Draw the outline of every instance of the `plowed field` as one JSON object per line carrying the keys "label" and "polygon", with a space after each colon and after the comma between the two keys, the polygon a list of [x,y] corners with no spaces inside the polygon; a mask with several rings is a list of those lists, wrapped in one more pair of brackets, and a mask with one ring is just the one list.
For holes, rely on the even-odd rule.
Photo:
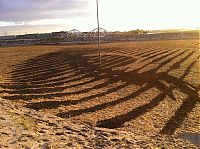
{"label": "plowed field", "polygon": [[168,41],[131,42],[123,43],[104,44],[101,46],[102,52],[102,59],[99,63],[98,53],[95,45],[54,46],[32,46],[5,48],[0,48],[0,56],[1,60],[0,65],[0,96],[5,99],[13,101],[13,104],[26,106],[44,113],[51,113],[70,121],[77,123],[87,123],[99,127],[111,128],[123,130],[151,136],[159,133],[164,134],[172,134],[183,131],[196,132],[200,133],[200,101],[199,97],[200,81],[200,67],[199,62],[200,56],[198,40],[172,40]]}

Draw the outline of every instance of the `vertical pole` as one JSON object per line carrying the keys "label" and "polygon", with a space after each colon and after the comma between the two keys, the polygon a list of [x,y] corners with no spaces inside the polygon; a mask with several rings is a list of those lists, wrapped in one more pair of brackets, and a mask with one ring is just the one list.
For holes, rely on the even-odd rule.
{"label": "vertical pole", "polygon": [[97,8],[97,18],[98,32],[98,47],[99,59],[100,63],[101,61],[101,56],[100,43],[100,29],[99,16],[99,9],[98,0],[96,0]]}

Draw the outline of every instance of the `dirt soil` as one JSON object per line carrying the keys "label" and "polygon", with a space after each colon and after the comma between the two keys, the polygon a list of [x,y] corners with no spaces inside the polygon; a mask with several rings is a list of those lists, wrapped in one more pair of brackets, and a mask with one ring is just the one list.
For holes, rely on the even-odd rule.
{"label": "dirt soil", "polygon": [[[0,48],[0,96],[2,101],[6,101],[18,107],[28,109],[42,115],[53,115],[67,124],[74,123],[81,126],[86,124],[96,129],[103,129],[121,132],[128,132],[137,136],[141,136],[153,139],[158,138],[170,138],[166,142],[175,148],[178,147],[183,148],[186,141],[182,141],[185,143],[178,143],[171,138],[176,138],[183,132],[200,135],[200,101],[199,97],[200,93],[200,68],[199,61],[200,57],[199,44],[199,40],[171,40],[169,41],[159,41],[137,42],[117,43],[103,44],[101,47],[102,53],[101,62],[99,61],[98,52],[95,45],[47,46],[28,46],[20,47]],[[197,141],[192,141],[197,147],[200,143],[197,137]]]}

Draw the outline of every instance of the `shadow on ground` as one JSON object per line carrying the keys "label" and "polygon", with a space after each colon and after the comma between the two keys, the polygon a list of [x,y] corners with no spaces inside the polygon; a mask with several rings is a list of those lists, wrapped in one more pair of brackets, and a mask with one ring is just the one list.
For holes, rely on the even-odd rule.
{"label": "shadow on ground", "polygon": [[[124,88],[129,85],[134,84],[142,87],[141,88],[127,96],[115,100],[90,107],[77,110],[65,111],[58,113],[57,115],[64,118],[68,118],[80,115],[86,113],[90,113],[110,107],[116,106],[121,103],[126,102],[138,96],[151,88],[156,87],[160,92],[151,102],[133,109],[127,113],[99,121],[96,126],[108,128],[116,128],[121,127],[124,123],[132,120],[148,112],[155,107],[168,96],[173,100],[176,100],[173,94],[172,89],[177,88],[187,95],[187,99],[183,101],[182,105],[177,109],[174,115],[170,118],[163,128],[160,133],[169,134],[173,134],[176,129],[181,126],[184,120],[199,101],[198,88],[183,80],[197,61],[196,59],[192,61],[190,65],[186,68],[184,74],[180,77],[175,77],[169,74],[172,70],[179,69],[181,64],[190,58],[195,52],[184,50],[180,51],[174,50],[166,51],[168,50],[151,49],[144,52],[138,51],[133,52],[134,56],[141,58],[141,63],[148,61],[148,62],[133,70],[129,70],[130,66],[137,61],[132,56],[104,53],[101,64],[99,63],[97,54],[93,51],[88,51],[87,54],[80,52],[70,52],[64,50],[35,57],[13,66],[12,77],[9,79],[10,83],[6,84],[1,84],[2,89],[1,94],[4,94],[3,98],[10,100],[22,100],[26,101],[40,99],[49,99],[44,101],[29,103],[25,106],[36,110],[57,108],[60,106],[67,106],[79,104],[88,101],[97,97],[101,98],[101,97]],[[106,87],[119,81],[124,82],[124,83],[100,93],[86,96],[78,100],[61,100],[63,101],[49,100],[59,97],[64,97],[72,95],[87,93],[92,90],[100,89]],[[80,88],[74,91],[67,92],[66,90],[76,88],[80,86],[88,86],[88,84],[101,80],[105,80],[104,82],[84,88]],[[159,69],[170,63],[174,63],[163,72],[159,72]],[[156,66],[141,72],[141,70],[151,65],[152,64],[156,64]],[[164,84],[163,81],[167,82],[169,85]],[[175,58],[178,61],[174,62]],[[179,60],[178,57],[182,57]]]}

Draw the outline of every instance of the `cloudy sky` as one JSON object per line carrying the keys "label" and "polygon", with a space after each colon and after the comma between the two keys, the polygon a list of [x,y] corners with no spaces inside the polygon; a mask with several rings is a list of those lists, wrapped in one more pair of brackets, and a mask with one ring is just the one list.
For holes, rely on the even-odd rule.
{"label": "cloudy sky", "polygon": [[[0,35],[9,34],[7,35],[13,34],[36,33],[66,30],[77,29],[81,31],[89,31],[96,28],[96,0],[0,0]],[[114,31],[118,30],[123,31],[140,28],[141,29],[195,29],[199,27],[200,21],[200,8],[198,8],[200,4],[200,0],[99,0],[100,12],[100,23],[102,27],[110,31]]]}

